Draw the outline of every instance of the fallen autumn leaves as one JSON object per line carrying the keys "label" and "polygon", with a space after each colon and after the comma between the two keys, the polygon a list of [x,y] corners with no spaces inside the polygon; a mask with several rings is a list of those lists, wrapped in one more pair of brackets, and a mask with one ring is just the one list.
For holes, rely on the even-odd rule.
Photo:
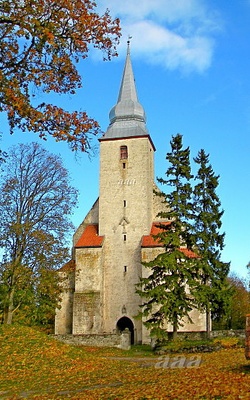
{"label": "fallen autumn leaves", "polygon": [[157,400],[166,399],[250,399],[250,362],[245,360],[243,348],[225,349],[212,353],[201,354],[201,365],[191,368],[155,368],[158,358],[150,354],[146,358],[139,354],[135,358],[128,357],[128,353],[115,349],[110,349],[82,347],[75,347],[63,344],[41,333],[26,327],[16,326],[1,327],[0,342],[1,349],[0,382],[0,399],[19,399],[23,398],[36,399],[61,399],[65,398],[78,399],[136,399],[140,400],[153,399]]}

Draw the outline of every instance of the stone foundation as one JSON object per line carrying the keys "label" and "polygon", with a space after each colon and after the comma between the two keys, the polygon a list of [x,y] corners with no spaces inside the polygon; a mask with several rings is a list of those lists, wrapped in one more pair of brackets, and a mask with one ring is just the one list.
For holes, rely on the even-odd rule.
{"label": "stone foundation", "polygon": [[67,344],[80,346],[107,347],[115,347],[127,350],[130,348],[130,343],[131,339],[129,330],[126,330],[119,334],[118,333],[110,334],[102,334],[80,335],[74,335],[70,334],[62,335],[50,335],[54,338]]}
{"label": "stone foundation", "polygon": [[[70,334],[60,335],[50,335],[54,338],[67,344],[80,346],[101,347],[116,347],[121,349],[126,350],[130,349],[131,338],[131,334],[129,330],[125,329],[122,333],[107,334],[75,335]],[[245,330],[222,330],[220,331],[211,331],[211,338],[222,337],[234,337],[245,338]],[[177,338],[185,340],[201,340],[206,339],[206,332],[177,332]],[[151,347],[155,344],[151,343]]]}
{"label": "stone foundation", "polygon": [[[244,338],[245,336],[245,331],[243,330],[219,330],[217,331],[211,331],[210,335],[211,339],[213,339],[219,337],[233,337]],[[206,338],[206,332],[204,331],[200,331],[194,332],[196,331],[188,332],[182,332],[180,331],[176,333],[179,340],[205,340]],[[169,338],[171,338],[171,332],[169,332]]]}

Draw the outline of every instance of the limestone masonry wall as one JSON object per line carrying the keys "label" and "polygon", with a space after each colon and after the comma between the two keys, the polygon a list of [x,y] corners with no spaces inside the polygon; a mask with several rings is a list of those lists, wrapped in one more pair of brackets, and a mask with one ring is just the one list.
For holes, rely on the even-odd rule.
{"label": "limestone masonry wall", "polygon": [[127,350],[130,348],[130,333],[127,329],[120,334],[115,333],[113,334],[103,334],[81,335],[67,335],[69,334],[61,335],[51,335],[56,339],[65,343],[72,345],[82,346],[107,347],[115,347]]}

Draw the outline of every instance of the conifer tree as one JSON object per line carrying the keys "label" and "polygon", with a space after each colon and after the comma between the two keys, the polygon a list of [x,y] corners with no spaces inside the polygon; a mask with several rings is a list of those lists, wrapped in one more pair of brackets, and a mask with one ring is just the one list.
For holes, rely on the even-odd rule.
{"label": "conifer tree", "polygon": [[224,246],[224,241],[225,233],[220,232],[222,224],[221,218],[224,212],[221,208],[221,203],[217,194],[216,190],[219,184],[219,177],[214,174],[211,164],[209,162],[209,156],[202,148],[194,160],[199,166],[196,178],[198,182],[194,188],[194,200],[193,204],[194,212],[194,225],[193,225],[196,250],[199,257],[197,261],[197,265],[199,273],[199,279],[195,292],[196,300],[200,309],[206,311],[206,326],[208,337],[211,329],[210,325],[211,313],[217,314],[223,312],[229,299],[230,293],[226,280],[229,270],[229,263],[225,263],[220,260],[221,252]]}
{"label": "conifer tree", "polygon": [[175,339],[178,327],[182,324],[181,320],[185,317],[190,321],[189,313],[194,306],[193,297],[191,292],[187,290],[187,285],[192,286],[194,278],[193,272],[194,254],[191,250],[192,242],[190,233],[191,201],[192,189],[190,183],[190,179],[192,178],[190,166],[190,152],[189,148],[183,149],[182,139],[182,135],[178,134],[171,141],[171,152],[167,153],[166,158],[170,165],[166,172],[166,179],[158,179],[159,182],[167,187],[172,187],[171,193],[156,192],[156,195],[160,195],[165,206],[166,210],[159,213],[162,222],[159,223],[159,232],[155,238],[161,242],[165,251],[159,255],[153,260],[143,264],[149,271],[149,276],[146,278],[142,278],[140,283],[137,287],[137,291],[143,299],[140,315],[144,320],[144,324],[150,331],[152,336],[158,339],[164,339],[167,334],[167,328],[166,323],[170,323],[173,327],[173,339]]}

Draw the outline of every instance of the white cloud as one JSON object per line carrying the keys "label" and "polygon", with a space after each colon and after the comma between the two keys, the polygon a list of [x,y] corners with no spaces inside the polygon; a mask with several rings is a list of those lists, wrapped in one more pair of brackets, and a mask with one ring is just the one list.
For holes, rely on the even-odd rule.
{"label": "white cloud", "polygon": [[188,37],[182,36],[166,28],[149,21],[142,21],[126,26],[127,31],[133,35],[132,44],[133,53],[149,62],[153,64],[160,64],[170,69],[180,68],[186,70],[196,70],[201,72],[208,68],[211,62],[213,42],[205,37],[192,35]]}
{"label": "white cloud", "polygon": [[123,35],[119,49],[119,54],[124,54],[128,35],[133,37],[132,41],[133,57],[138,57],[142,58],[147,62],[158,64],[170,69],[179,69],[186,71],[194,71],[203,72],[211,65],[215,43],[214,34],[219,28],[219,20],[218,13],[208,7],[207,0],[140,0],[137,5],[134,0],[100,0],[98,3],[99,8],[103,10],[108,7],[113,17],[118,16],[121,21],[122,31]]}

